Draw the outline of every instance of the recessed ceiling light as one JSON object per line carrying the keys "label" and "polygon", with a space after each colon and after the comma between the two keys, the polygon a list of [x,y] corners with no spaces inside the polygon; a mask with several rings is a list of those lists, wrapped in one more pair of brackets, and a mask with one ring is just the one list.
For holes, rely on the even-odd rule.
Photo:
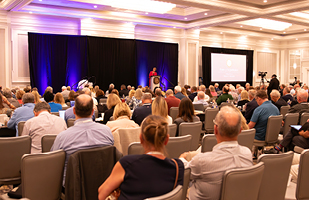
{"label": "recessed ceiling light", "polygon": [[177,27],[172,27],[175,28]]}
{"label": "recessed ceiling light", "polygon": [[183,18],[186,20],[187,20],[187,18]]}
{"label": "recessed ceiling light", "polygon": [[304,29],[304,31],[307,31],[307,29]]}
{"label": "recessed ceiling light", "polygon": [[272,37],[271,40],[274,40]]}
{"label": "recessed ceiling light", "polygon": [[243,27],[241,24],[240,27]]}
{"label": "recessed ceiling light", "polygon": [[267,0],[262,1],[265,3],[267,3]]}
{"label": "recessed ceiling light", "polygon": [[295,39],[298,40],[298,38]]}
{"label": "recessed ceiling light", "polygon": [[261,27],[260,30],[263,30]]}
{"label": "recessed ceiling light", "polygon": [[97,5],[94,5],[94,8],[97,8]]}
{"label": "recessed ceiling light", "polygon": [[29,13],[32,14],[31,10]]}
{"label": "recessed ceiling light", "polygon": [[148,15],[148,12],[144,13]]}
{"label": "recessed ceiling light", "polygon": [[38,0],[41,2],[43,0]]}
{"label": "recessed ceiling light", "polygon": [[207,15],[207,13],[204,13],[204,15]]}
{"label": "recessed ceiling light", "polygon": [[223,32],[220,32],[220,34],[223,34]]}
{"label": "recessed ceiling light", "polygon": [[287,32],[282,32],[285,34]]}

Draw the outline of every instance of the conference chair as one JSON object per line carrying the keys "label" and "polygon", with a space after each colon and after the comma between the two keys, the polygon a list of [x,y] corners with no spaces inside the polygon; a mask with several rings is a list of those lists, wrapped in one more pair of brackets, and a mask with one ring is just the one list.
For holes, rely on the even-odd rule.
{"label": "conference chair", "polygon": [[91,200],[94,199],[98,199],[98,189],[103,182],[108,178],[113,168],[116,163],[123,155],[113,146],[104,146],[95,148],[79,150],[71,155],[68,161],[67,166],[65,181],[65,200],[87,199]]}
{"label": "conference chair", "polygon": [[74,126],[75,119],[71,118],[67,120],[67,126],[68,128]]}
{"label": "conference chair", "polygon": [[24,154],[29,154],[31,150],[31,140],[30,136],[21,136],[19,137],[0,138],[0,155],[1,153],[0,160],[0,186],[4,184],[6,185],[19,184],[21,183],[21,176],[20,172],[21,168],[21,159]]}
{"label": "conference chair", "polygon": [[170,110],[170,115],[172,118],[173,123],[177,117],[179,113],[179,107],[171,107]]}
{"label": "conference chair", "polygon": [[217,144],[217,142],[216,138],[214,134],[207,134],[203,136],[202,140],[202,144],[201,151],[202,153],[207,152],[208,152],[212,151],[213,147]]}
{"label": "conference chair", "polygon": [[238,136],[238,141],[239,145],[245,146],[249,148],[251,152],[252,150],[253,144],[256,131],[253,127],[252,129],[246,130],[242,130],[240,134]]}
{"label": "conference chair", "polygon": [[51,112],[51,114],[58,116],[59,116],[59,112]]}
{"label": "conference chair", "polygon": [[302,113],[300,121],[300,125],[304,125],[307,121],[309,118],[309,113]]}
{"label": "conference chair", "polygon": [[264,169],[264,163],[261,162],[251,167],[245,168],[240,168],[228,170],[224,173],[222,184],[221,193],[221,200],[253,200],[258,198],[258,194],[263,175]]}
{"label": "conference chair", "polygon": [[144,200],[180,200],[182,198],[183,190],[183,186],[179,185],[177,187],[170,192],[166,194],[156,197],[147,198]]}
{"label": "conference chair", "polygon": [[177,130],[177,125],[175,124],[172,124],[168,125],[168,128],[170,137],[175,137]]}
{"label": "conference chair", "polygon": [[183,188],[182,196],[181,200],[186,200],[188,187],[190,182],[191,169],[189,168],[188,168],[184,170],[183,186]]}
{"label": "conference chair", "polygon": [[22,185],[21,183],[22,191],[22,197],[27,198],[33,200],[51,200],[60,199],[62,187],[62,183],[63,175],[65,160],[65,151],[61,150],[51,152],[39,154],[27,154],[22,157],[21,162],[22,162],[21,169]]}
{"label": "conference chair", "polygon": [[[166,146],[167,156],[169,158],[178,158],[182,153],[190,151],[191,139],[192,136],[190,135],[186,135],[184,136],[174,137],[170,137],[168,142]],[[141,154],[145,153],[144,152],[144,150],[142,146],[139,142],[133,142],[135,143],[131,143],[128,147],[128,155]]]}
{"label": "conference chair", "polygon": [[287,113],[285,116],[284,124],[282,132],[283,136],[284,137],[290,129],[290,125],[296,125],[298,124],[299,114],[297,113]]}
{"label": "conference chair", "polygon": [[99,104],[103,105],[103,104],[107,102],[107,98],[102,98],[99,100]]}
{"label": "conference chair", "polygon": [[14,129],[10,129],[6,127],[0,127],[0,138],[3,137],[16,137],[16,130]]}
{"label": "conference chair", "polygon": [[213,120],[214,120],[216,116],[219,111],[219,108],[209,108],[211,109],[206,109],[205,111],[205,115],[204,128],[207,134],[208,133],[213,133],[214,129],[214,125]]}
{"label": "conference chair", "polygon": [[25,125],[26,121],[20,121],[18,124],[18,135],[21,136],[23,131],[24,123]]}
{"label": "conference chair", "polygon": [[181,123],[179,126],[179,136],[190,135],[192,136],[191,140],[191,144],[190,151],[195,151],[199,146],[200,137],[202,128],[202,124],[203,125],[201,121],[197,122],[195,122]]}
{"label": "conference chair", "polygon": [[49,134],[44,135],[41,139],[41,145],[42,153],[49,152],[51,148],[53,145],[55,138],[56,140],[57,135]]}
{"label": "conference chair", "polygon": [[194,109],[195,110],[204,111],[205,108],[204,107],[203,103],[193,103]]}
{"label": "conference chair", "polygon": [[62,110],[66,110],[70,108],[69,106],[62,106]]}
{"label": "conference chair", "polygon": [[257,163],[264,163],[264,167],[265,166],[262,180],[258,196],[258,200],[274,200],[272,199],[284,200],[286,192],[289,175],[293,157],[293,152],[291,151],[286,153],[280,154],[264,154],[258,157]]}
{"label": "conference chair", "polygon": [[138,142],[140,141],[140,137],[141,129],[140,127],[136,128],[121,128],[116,131],[113,133],[114,139],[114,146],[116,146],[119,151],[125,156],[126,155],[128,155],[128,146],[133,142]]}
{"label": "conference chair", "polygon": [[281,106],[280,110],[280,114],[283,116],[287,116],[286,115],[290,107],[289,105],[285,106]]}
{"label": "conference chair", "polygon": [[[276,116],[270,116],[268,119],[267,126],[266,130],[265,141],[262,141],[254,140],[254,146],[257,147],[265,147],[263,146],[269,145],[273,145],[277,143],[280,130],[282,123],[282,116],[280,115]],[[257,148],[255,148],[256,154],[257,156]],[[262,148],[262,149],[263,150],[265,148]]]}
{"label": "conference chair", "polygon": [[308,200],[309,198],[309,192],[308,188],[309,182],[309,168],[308,170],[309,162],[309,149],[308,149],[306,150],[305,150],[301,153],[299,166],[297,182],[296,191],[296,199],[299,200]]}

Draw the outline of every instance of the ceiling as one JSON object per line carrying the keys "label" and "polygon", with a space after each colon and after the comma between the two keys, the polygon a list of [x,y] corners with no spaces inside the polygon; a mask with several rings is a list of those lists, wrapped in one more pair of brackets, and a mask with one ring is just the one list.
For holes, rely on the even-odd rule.
{"label": "ceiling", "polygon": [[[24,12],[78,18],[92,18],[102,20],[107,20],[131,22],[135,24],[169,27],[183,29],[199,29],[202,31],[211,31],[221,33],[225,33],[244,34],[272,39],[294,39],[309,38],[309,15],[309,0],[268,0],[264,2],[266,0],[160,0],[162,1],[176,4],[176,7],[164,14],[152,13],[116,8],[102,4],[102,0],[4,0],[0,2],[0,8],[6,10],[16,12]],[[259,19],[259,18],[288,23],[288,27],[278,30],[274,30],[274,26],[269,22],[265,22],[259,25],[254,21],[247,21],[250,20]]]}

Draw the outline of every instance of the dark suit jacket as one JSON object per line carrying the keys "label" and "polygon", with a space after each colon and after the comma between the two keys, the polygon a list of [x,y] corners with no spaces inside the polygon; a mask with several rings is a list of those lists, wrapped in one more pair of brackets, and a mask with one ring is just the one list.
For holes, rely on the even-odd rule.
{"label": "dark suit jacket", "polygon": [[287,113],[299,113],[299,119],[298,124],[299,124],[302,113],[307,112],[309,112],[309,105],[306,103],[299,103],[295,105],[290,108]]}
{"label": "dark suit jacket", "polygon": [[279,98],[280,99],[276,102],[272,102],[274,101],[271,102],[279,109],[279,112],[282,106],[287,106],[288,105],[286,101],[283,99],[281,98],[283,97]]}
{"label": "dark suit jacket", "polygon": [[273,89],[274,89],[278,90],[279,88],[280,83],[278,79],[276,78],[272,78],[267,89],[268,98],[270,99],[270,94]]}
{"label": "dark suit jacket", "polygon": [[104,118],[102,123],[105,124],[111,119],[109,118],[113,116],[113,114],[114,110],[115,106],[113,107],[112,108],[105,111],[104,114]]}
{"label": "dark suit jacket", "polygon": [[120,89],[119,94],[120,98],[123,98],[124,95],[124,97],[128,96],[129,92],[129,90],[125,89],[121,90]]}
{"label": "dark suit jacket", "polygon": [[287,103],[288,100],[293,101],[293,96],[291,94],[287,94],[283,96],[282,95],[282,99],[284,99]]}
{"label": "dark suit jacket", "polygon": [[136,122],[137,124],[141,125],[142,122],[147,116],[152,114],[151,108],[151,104],[145,104],[140,107],[137,107],[134,111],[132,115],[132,120]]}
{"label": "dark suit jacket", "polygon": [[249,123],[253,113],[255,109],[259,106],[256,101],[254,97],[254,99],[248,103],[247,104],[247,105],[244,117],[246,118],[247,122],[248,123]]}
{"label": "dark suit jacket", "polygon": [[185,95],[184,95],[180,92],[179,92],[174,95],[174,96],[179,99],[181,100],[182,99],[186,97]]}
{"label": "dark suit jacket", "polygon": [[193,102],[195,97],[197,96],[197,92],[193,92],[195,93],[192,93],[188,96],[191,100]]}

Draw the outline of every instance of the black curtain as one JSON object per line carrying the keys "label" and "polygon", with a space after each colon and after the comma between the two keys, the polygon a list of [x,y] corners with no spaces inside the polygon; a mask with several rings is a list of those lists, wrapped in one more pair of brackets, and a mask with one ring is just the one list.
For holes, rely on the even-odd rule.
{"label": "black curtain", "polygon": [[[246,63],[246,81],[244,82],[238,81],[240,82],[228,82],[234,84],[240,84],[245,87],[245,83],[249,82],[251,86],[252,85],[253,75],[253,55],[254,51],[252,50],[244,50],[234,49],[218,48],[206,47],[202,47],[202,61],[203,81],[203,85],[204,83],[207,87],[210,85],[214,85],[214,83],[216,83],[211,81],[211,53],[216,53],[233,54],[246,55],[247,62]],[[220,86],[218,87],[222,88],[226,82],[218,82]]]}
{"label": "black curtain", "polygon": [[172,87],[177,84],[178,66],[178,44],[165,43],[145,41],[130,39],[123,39],[83,36],[55,35],[49,34],[28,33],[30,75],[32,87],[37,87],[41,95],[47,86],[52,86],[55,92],[60,91],[62,85],[69,85],[74,88],[77,87],[77,83],[82,79],[87,79],[95,84],[100,86],[103,90],[107,90],[109,83],[114,83],[118,90],[121,84],[130,84],[135,86],[140,85],[144,86],[148,85],[148,75],[153,66],[157,66],[158,74],[162,76],[162,82],[168,87]]}

